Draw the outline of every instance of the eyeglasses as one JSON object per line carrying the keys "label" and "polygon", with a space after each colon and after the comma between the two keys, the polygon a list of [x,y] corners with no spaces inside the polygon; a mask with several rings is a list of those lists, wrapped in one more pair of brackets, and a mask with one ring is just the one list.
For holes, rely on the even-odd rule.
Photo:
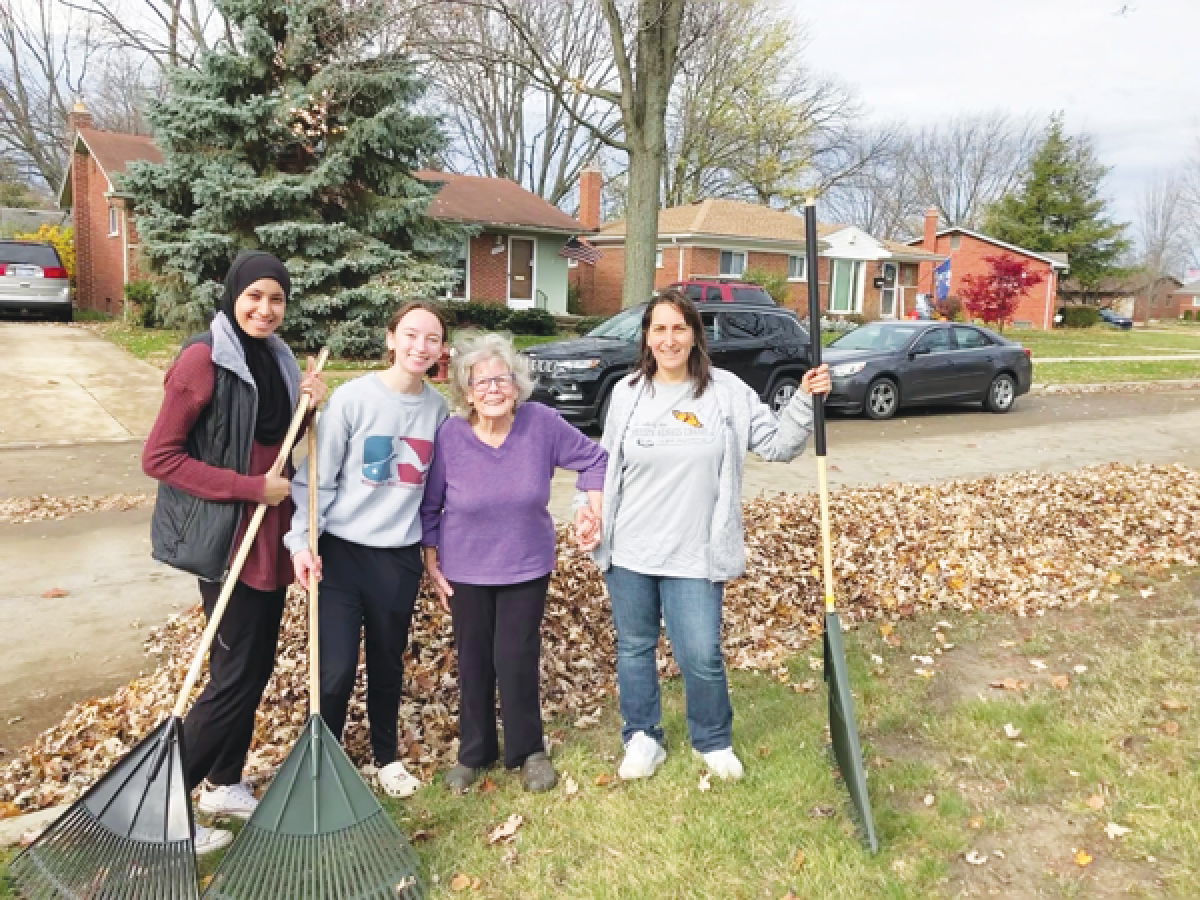
{"label": "eyeglasses", "polygon": [[515,384],[515,377],[510,373],[496,376],[472,379],[469,382],[470,387],[477,393],[486,393],[491,386],[502,392],[512,389]]}

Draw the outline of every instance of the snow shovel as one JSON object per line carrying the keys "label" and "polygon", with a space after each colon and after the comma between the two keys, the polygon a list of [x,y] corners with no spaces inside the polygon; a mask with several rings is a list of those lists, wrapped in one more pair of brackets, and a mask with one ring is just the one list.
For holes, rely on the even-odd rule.
{"label": "snow shovel", "polygon": [[[193,838],[193,815],[185,777],[182,716],[219,627],[224,612],[266,512],[267,504],[259,504],[245,533],[169,718],[155,729],[13,861],[10,870],[19,895],[31,900],[188,900],[199,897]],[[311,402],[308,394],[302,394],[271,474],[282,473]],[[322,350],[315,369],[320,372],[329,354]]]}
{"label": "snow shovel", "polygon": [[[252,816],[224,858],[204,896],[206,900],[413,900],[428,896],[416,853],[366,784],[320,715],[318,579],[312,576],[308,589],[309,617],[309,686],[310,716],[305,729]],[[318,487],[316,421],[309,430],[308,449],[309,547],[316,558],[318,533]]]}
{"label": "snow shovel", "polygon": [[[824,676],[828,687],[830,729],[835,758],[857,812],[871,853],[877,853],[878,846],[868,792],[839,615],[836,610],[833,580],[824,400],[824,396],[813,396],[814,432],[817,463],[825,604],[826,609],[824,633]],[[809,197],[805,206],[806,271],[812,274],[808,280],[811,364],[814,369],[821,365],[820,307],[818,277],[818,244],[815,200]]]}

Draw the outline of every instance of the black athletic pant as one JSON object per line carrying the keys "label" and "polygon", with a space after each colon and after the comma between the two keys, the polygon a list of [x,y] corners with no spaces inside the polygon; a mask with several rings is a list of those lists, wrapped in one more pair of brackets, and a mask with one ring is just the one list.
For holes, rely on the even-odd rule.
{"label": "black athletic pant", "polygon": [[[206,778],[215,785],[231,785],[239,782],[253,735],[256,710],[273,671],[287,589],[261,592],[238,581],[229,600],[209,656],[210,680],[184,721],[188,791]],[[201,580],[199,584],[206,617],[211,617],[221,591],[222,584]]]}
{"label": "black athletic pant", "polygon": [[325,534],[320,538],[319,551],[323,567],[319,598],[321,690],[321,714],[333,734],[341,738],[349,702],[355,686],[360,646],[365,631],[367,708],[374,761],[381,767],[397,760],[397,720],[402,689],[403,659],[407,647],[410,624],[424,568],[419,545],[397,548],[371,548]]}
{"label": "black athletic pant", "polygon": [[514,585],[482,586],[451,582],[455,593],[450,599],[459,672],[460,702],[460,734],[459,763],[476,768],[492,765],[499,757],[495,699],[499,685],[504,734],[504,763],[509,769],[521,766],[530,754],[544,750],[539,678],[542,621],[550,575]]}

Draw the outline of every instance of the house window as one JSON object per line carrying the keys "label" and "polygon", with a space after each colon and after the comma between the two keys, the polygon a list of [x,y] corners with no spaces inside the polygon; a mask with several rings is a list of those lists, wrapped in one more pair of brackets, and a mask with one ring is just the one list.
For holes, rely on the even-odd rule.
{"label": "house window", "polygon": [[469,287],[469,256],[470,238],[466,238],[459,245],[457,255],[451,266],[458,274],[455,282],[450,289],[448,296],[455,299],[467,299]]}
{"label": "house window", "polygon": [[901,286],[906,287],[913,287],[917,286],[918,280],[918,268],[917,264],[903,263],[900,264],[899,281]]}
{"label": "house window", "polygon": [[108,208],[109,218],[109,236],[119,236],[119,223],[118,210],[116,206],[111,206]]}
{"label": "house window", "polygon": [[805,280],[806,274],[806,259],[801,256],[793,256],[788,256],[788,279],[792,281],[801,281]]}
{"label": "house window", "polygon": [[951,250],[955,251],[961,248],[961,235],[955,235],[951,236]]}
{"label": "house window", "polygon": [[864,264],[861,260],[834,259],[832,266],[832,281],[829,311],[840,313],[862,313],[862,288]]}
{"label": "house window", "polygon": [[744,273],[746,264],[746,253],[742,251],[726,251],[722,250],[720,254],[719,275],[724,276],[739,277]]}
{"label": "house window", "polygon": [[655,264],[656,268],[660,269],[663,268],[664,262],[663,258],[664,256],[664,252],[661,248],[656,250]]}

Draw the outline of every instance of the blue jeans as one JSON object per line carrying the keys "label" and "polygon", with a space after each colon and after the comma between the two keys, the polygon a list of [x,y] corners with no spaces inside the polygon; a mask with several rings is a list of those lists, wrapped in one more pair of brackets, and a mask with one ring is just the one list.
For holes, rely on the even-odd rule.
{"label": "blue jeans", "polygon": [[637,731],[644,731],[662,744],[661,701],[655,653],[659,641],[661,620],[665,622],[674,657],[684,677],[689,734],[694,748],[704,754],[732,746],[732,710],[720,641],[721,611],[724,585],[706,580],[645,575],[615,566],[606,573],[618,641],[617,669],[621,711],[624,721],[623,740],[627,742]]}

